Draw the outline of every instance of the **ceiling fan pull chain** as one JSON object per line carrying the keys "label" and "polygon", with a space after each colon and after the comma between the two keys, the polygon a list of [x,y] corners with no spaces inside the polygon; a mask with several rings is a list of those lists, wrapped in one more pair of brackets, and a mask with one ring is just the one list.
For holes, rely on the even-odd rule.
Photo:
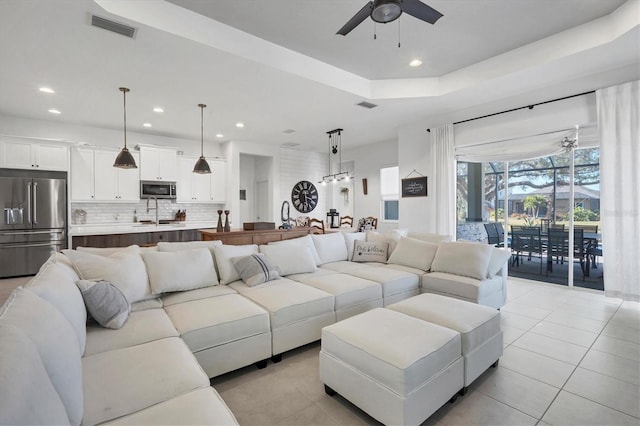
{"label": "ceiling fan pull chain", "polygon": [[401,32],[400,21],[398,18],[398,48],[402,47],[401,46]]}
{"label": "ceiling fan pull chain", "polygon": [[377,38],[377,26],[374,20],[374,35],[373,39],[376,40]]}

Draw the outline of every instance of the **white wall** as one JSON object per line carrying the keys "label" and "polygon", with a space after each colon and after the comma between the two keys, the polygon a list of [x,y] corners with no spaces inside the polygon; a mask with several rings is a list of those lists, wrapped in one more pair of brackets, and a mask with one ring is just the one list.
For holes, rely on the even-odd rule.
{"label": "white wall", "polygon": [[[399,164],[398,142],[394,140],[359,147],[348,150],[343,149],[342,154],[343,163],[353,161],[354,180],[353,185],[353,212],[354,222],[363,217],[371,216],[381,218],[380,175],[380,169],[384,167],[395,166]],[[385,223],[379,220],[378,225],[379,230],[393,229],[399,226],[395,223]],[[364,196],[362,181],[363,177],[367,179],[368,189],[368,194]],[[402,218],[402,206],[401,211]]]}
{"label": "white wall", "polygon": [[[255,218],[255,177],[256,157],[251,155],[241,154],[240,156],[239,169],[239,190],[244,190],[246,191],[246,200],[239,200],[239,204],[240,222],[238,226],[246,222],[253,222]],[[237,195],[239,198],[239,191]]]}
{"label": "white wall", "polygon": [[[290,216],[295,219],[298,216],[309,216],[326,221],[326,214],[328,210],[329,201],[328,200],[329,194],[326,187],[318,183],[328,172],[328,161],[327,154],[286,148],[280,148],[280,197],[277,199],[278,219],[280,218],[280,207],[285,200],[291,204],[290,209]],[[296,210],[291,201],[291,192],[295,184],[301,180],[307,180],[315,185],[319,193],[319,200],[315,209],[308,213],[301,213]]]}

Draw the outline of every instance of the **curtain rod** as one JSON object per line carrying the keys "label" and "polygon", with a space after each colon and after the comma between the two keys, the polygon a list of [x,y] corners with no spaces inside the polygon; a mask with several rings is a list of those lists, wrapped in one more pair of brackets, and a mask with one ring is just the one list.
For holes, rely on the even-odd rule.
{"label": "curtain rod", "polygon": [[541,102],[511,109],[481,116],[464,120],[458,121],[453,123],[454,125],[476,120],[490,117],[519,110],[524,109],[532,109],[536,106],[547,104],[572,98],[589,94],[595,93],[595,90],[588,91],[578,94],[563,97],[551,100]]}

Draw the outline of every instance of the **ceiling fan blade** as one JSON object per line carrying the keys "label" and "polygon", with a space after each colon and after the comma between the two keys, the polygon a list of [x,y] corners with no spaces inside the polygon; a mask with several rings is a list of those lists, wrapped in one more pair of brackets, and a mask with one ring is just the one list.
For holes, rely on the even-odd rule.
{"label": "ceiling fan blade", "polygon": [[349,20],[336,34],[339,34],[345,36],[356,27],[361,23],[368,17],[369,17],[373,8],[373,2],[369,1],[366,5]]}
{"label": "ceiling fan blade", "polygon": [[434,24],[437,20],[443,16],[440,12],[425,4],[418,0],[402,0],[401,4],[403,11],[412,16],[416,18],[432,24]]}

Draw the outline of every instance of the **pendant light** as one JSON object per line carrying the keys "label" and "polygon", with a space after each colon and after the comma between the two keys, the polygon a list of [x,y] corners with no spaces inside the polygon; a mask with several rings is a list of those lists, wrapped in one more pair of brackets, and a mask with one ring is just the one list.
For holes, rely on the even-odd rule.
{"label": "pendant light", "polygon": [[123,92],[124,108],[124,146],[118,155],[113,165],[115,167],[129,169],[134,168],[138,168],[132,155],[129,151],[127,147],[126,132],[126,93],[129,92],[129,88],[120,87],[119,90]]}
{"label": "pendant light", "polygon": [[201,110],[201,155],[197,161],[192,172],[202,174],[210,174],[211,172],[209,165],[206,160],[203,154],[203,111],[206,106],[205,104],[198,104]]}

